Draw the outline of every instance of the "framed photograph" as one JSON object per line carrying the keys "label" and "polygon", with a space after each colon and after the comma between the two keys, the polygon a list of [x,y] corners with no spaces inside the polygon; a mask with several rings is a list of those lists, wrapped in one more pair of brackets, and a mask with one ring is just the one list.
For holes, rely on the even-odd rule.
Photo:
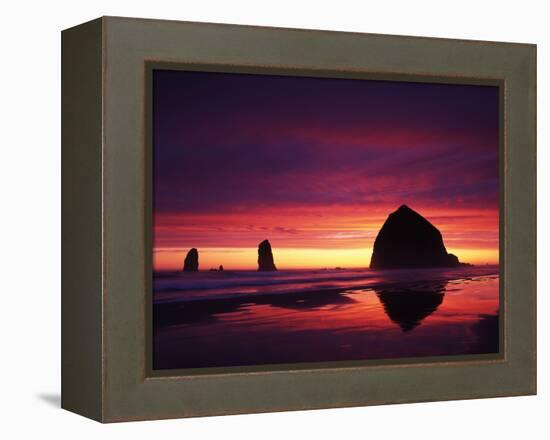
{"label": "framed photograph", "polygon": [[62,407],[104,422],[536,394],[536,45],[104,17],[62,32],[62,219]]}

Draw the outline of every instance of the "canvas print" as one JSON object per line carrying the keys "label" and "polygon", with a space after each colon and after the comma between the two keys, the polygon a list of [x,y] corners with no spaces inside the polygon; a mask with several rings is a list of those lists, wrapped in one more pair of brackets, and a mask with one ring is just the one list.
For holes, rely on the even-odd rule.
{"label": "canvas print", "polygon": [[151,102],[153,165],[153,229],[152,362],[154,370],[325,363],[475,355],[499,353],[499,87],[490,85],[190,71],[160,68],[152,71]]}

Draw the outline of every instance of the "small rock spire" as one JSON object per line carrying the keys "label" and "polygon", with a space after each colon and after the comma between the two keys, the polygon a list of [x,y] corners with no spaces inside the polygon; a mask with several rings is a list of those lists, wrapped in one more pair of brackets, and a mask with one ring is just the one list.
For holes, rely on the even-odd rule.
{"label": "small rock spire", "polygon": [[188,272],[196,272],[198,271],[199,263],[199,256],[197,248],[193,248],[188,251],[188,252],[185,258],[184,263],[183,271]]}
{"label": "small rock spire", "polygon": [[275,271],[277,270],[275,265],[273,256],[271,246],[268,240],[264,240],[259,244],[258,251],[258,271]]}

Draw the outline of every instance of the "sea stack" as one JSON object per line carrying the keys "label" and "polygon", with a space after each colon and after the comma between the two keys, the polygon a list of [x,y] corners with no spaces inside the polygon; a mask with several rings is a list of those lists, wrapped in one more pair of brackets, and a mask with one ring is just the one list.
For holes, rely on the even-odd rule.
{"label": "sea stack", "polygon": [[196,272],[198,271],[199,263],[199,257],[198,250],[195,248],[191,248],[185,257],[183,271],[188,272]]}
{"label": "sea stack", "polygon": [[375,241],[370,265],[371,269],[425,268],[430,267],[456,267],[462,264],[455,255],[447,253],[440,231],[421,215],[404,204],[398,210],[390,214],[378,234]]}
{"label": "sea stack", "polygon": [[259,244],[258,251],[258,271],[275,271],[277,270],[275,266],[271,246],[268,240],[264,240]]}

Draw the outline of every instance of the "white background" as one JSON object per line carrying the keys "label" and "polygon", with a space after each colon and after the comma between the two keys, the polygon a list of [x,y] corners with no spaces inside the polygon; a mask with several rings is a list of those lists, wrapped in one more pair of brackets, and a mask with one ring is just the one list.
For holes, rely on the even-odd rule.
{"label": "white background", "polygon": [[[543,199],[544,192],[549,190],[549,151],[543,148],[547,140],[549,94],[546,79],[550,54],[549,15],[544,1],[383,1],[249,1],[167,1],[161,0],[137,1],[95,0],[83,2],[27,1],[2,2],[1,15],[0,174],[1,206],[0,223],[0,339],[0,436],[4,438],[80,438],[101,439],[128,437],[160,440],[175,436],[186,438],[292,439],[297,438],[421,438],[425,439],[514,438],[548,438],[550,410],[548,367],[548,319],[540,318],[548,304],[546,297],[549,285],[548,269],[549,223],[548,201]],[[102,425],[59,409],[60,367],[60,30],[103,15],[113,15],[382,33],[538,43],[539,196],[538,200],[539,280],[539,396],[283,413]]]}

